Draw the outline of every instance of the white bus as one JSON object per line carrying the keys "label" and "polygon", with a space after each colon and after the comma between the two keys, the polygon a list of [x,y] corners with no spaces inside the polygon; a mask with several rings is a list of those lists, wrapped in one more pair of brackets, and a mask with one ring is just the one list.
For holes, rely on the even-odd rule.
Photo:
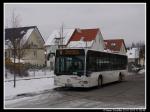
{"label": "white bus", "polygon": [[58,49],[57,51],[56,49],[55,66],[54,72],[55,76],[54,79],[54,83],[56,86],[67,87],[86,87],[101,86],[104,84],[116,81],[120,81],[124,80],[125,76],[125,75],[127,72],[127,56],[125,55],[110,53],[97,51],[93,50],[81,49]]}

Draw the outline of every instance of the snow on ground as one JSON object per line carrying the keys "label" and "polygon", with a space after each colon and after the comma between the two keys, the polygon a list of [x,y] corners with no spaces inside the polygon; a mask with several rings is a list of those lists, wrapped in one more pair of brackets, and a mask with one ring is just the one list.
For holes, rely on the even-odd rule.
{"label": "snow on ground", "polygon": [[[27,77],[16,77],[16,88],[14,88],[14,80],[13,82],[14,75],[8,72],[7,71],[8,78],[5,78],[4,86],[5,92],[4,91],[5,97],[5,99],[9,99],[14,97],[15,96],[19,94],[34,92],[36,92],[46,90],[53,88],[54,88],[54,82],[53,78],[54,74],[53,71],[46,70],[42,71],[44,70],[38,70],[36,71],[29,71],[29,76]],[[28,80],[23,80],[25,79],[30,79]]]}
{"label": "snow on ground", "polygon": [[[19,63],[19,59],[15,58],[15,63]],[[20,59],[20,63],[24,63],[24,60]],[[10,58],[12,60],[10,61],[14,63],[14,58]]]}
{"label": "snow on ground", "polygon": [[143,69],[138,72],[140,74],[144,74],[145,73],[145,69]]}
{"label": "snow on ground", "polygon": [[24,80],[16,81],[16,88],[13,87],[14,83],[13,81],[9,82],[5,82],[4,84],[5,88],[5,99],[12,98],[12,97],[17,95],[20,94],[28,93],[33,92],[37,92],[45,90],[48,90],[54,88],[54,79],[52,78],[40,78],[42,79],[38,79]]}

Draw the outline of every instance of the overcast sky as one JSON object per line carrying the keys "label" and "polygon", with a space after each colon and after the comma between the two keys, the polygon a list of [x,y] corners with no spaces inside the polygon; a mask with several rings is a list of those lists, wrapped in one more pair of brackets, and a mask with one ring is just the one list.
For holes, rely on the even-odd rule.
{"label": "overcast sky", "polygon": [[133,42],[145,41],[145,4],[5,4],[4,9],[5,7],[5,26],[11,27],[9,22],[12,15],[12,10],[15,10],[16,15],[19,15],[20,21],[21,26],[27,26],[36,25],[39,29],[44,39],[46,40],[53,30],[60,28],[61,24],[63,23],[65,28],[100,28],[102,34],[104,39],[106,39],[121,38],[125,40],[125,45],[129,45]]}

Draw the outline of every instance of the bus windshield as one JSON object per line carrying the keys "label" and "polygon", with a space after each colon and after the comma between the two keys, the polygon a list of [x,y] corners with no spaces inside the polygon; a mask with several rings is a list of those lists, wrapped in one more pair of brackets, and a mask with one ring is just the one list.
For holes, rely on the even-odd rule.
{"label": "bus windshield", "polygon": [[83,52],[81,52],[83,53],[79,52],[75,54],[75,53],[71,51],[70,53],[70,51],[66,53],[63,53],[65,52],[64,50],[60,52],[64,52],[61,54],[57,52],[56,53],[55,68],[55,74],[58,75],[76,75],[80,76],[84,74],[84,60],[85,56]]}

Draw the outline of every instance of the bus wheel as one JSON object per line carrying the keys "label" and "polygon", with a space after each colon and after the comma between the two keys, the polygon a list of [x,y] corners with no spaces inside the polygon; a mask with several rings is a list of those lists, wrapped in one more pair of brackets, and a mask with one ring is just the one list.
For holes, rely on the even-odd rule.
{"label": "bus wheel", "polygon": [[102,76],[99,76],[98,79],[98,87],[102,87]]}
{"label": "bus wheel", "polygon": [[121,82],[123,80],[123,76],[120,72],[119,76],[119,80],[117,81]]}

